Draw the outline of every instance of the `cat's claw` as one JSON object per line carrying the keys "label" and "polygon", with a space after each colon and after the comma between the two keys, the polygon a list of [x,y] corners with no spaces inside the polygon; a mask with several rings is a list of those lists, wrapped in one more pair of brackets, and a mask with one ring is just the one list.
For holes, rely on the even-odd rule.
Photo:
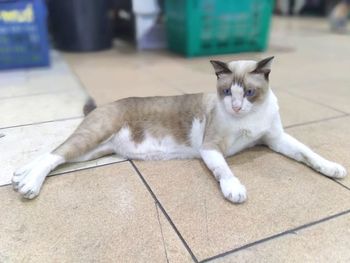
{"label": "cat's claw", "polygon": [[245,186],[240,183],[238,179],[234,178],[230,178],[226,179],[222,179],[220,180],[220,184],[221,190],[225,198],[234,203],[243,203],[247,198],[246,190]]}
{"label": "cat's claw", "polygon": [[332,178],[336,178],[338,179],[343,178],[347,175],[347,171],[346,170],[342,165],[332,162],[328,161],[327,164],[321,167],[320,168],[320,172],[325,175]]}

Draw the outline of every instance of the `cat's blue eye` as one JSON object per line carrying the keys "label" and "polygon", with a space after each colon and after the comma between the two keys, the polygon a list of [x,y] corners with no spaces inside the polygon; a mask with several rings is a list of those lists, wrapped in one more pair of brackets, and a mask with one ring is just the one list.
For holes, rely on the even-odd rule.
{"label": "cat's blue eye", "polygon": [[249,96],[254,96],[255,94],[255,90],[251,89],[248,89],[245,93],[246,96],[251,97]]}
{"label": "cat's blue eye", "polygon": [[231,89],[224,89],[223,91],[225,95],[231,95]]}

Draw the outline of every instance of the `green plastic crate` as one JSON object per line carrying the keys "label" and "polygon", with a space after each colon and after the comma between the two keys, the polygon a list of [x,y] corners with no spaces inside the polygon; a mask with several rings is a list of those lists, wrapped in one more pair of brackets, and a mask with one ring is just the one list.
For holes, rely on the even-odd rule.
{"label": "green plastic crate", "polygon": [[263,51],[267,48],[271,16],[273,7],[273,0],[165,0],[166,25],[168,45],[168,48],[172,51],[183,54],[189,57],[194,56],[255,51]]}

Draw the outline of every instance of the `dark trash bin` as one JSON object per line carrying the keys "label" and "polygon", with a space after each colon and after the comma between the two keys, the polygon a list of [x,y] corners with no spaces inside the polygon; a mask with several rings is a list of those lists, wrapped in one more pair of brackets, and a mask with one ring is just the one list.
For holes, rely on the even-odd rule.
{"label": "dark trash bin", "polygon": [[47,0],[49,12],[50,26],[55,46],[59,49],[67,51],[96,51],[110,48],[112,44],[112,36],[110,12],[110,0]]}

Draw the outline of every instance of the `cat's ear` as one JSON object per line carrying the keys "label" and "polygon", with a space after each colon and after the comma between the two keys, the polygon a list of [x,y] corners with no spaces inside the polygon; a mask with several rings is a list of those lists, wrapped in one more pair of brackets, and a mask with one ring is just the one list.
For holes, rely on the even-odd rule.
{"label": "cat's ear", "polygon": [[210,62],[213,66],[215,71],[215,73],[218,79],[222,74],[231,74],[232,72],[228,67],[228,65],[224,62],[214,60],[210,60]]}
{"label": "cat's ear", "polygon": [[271,71],[271,67],[272,61],[274,58],[274,56],[273,56],[266,58],[258,62],[257,63],[256,69],[250,73],[263,74],[266,80],[270,79],[269,78],[269,75]]}

